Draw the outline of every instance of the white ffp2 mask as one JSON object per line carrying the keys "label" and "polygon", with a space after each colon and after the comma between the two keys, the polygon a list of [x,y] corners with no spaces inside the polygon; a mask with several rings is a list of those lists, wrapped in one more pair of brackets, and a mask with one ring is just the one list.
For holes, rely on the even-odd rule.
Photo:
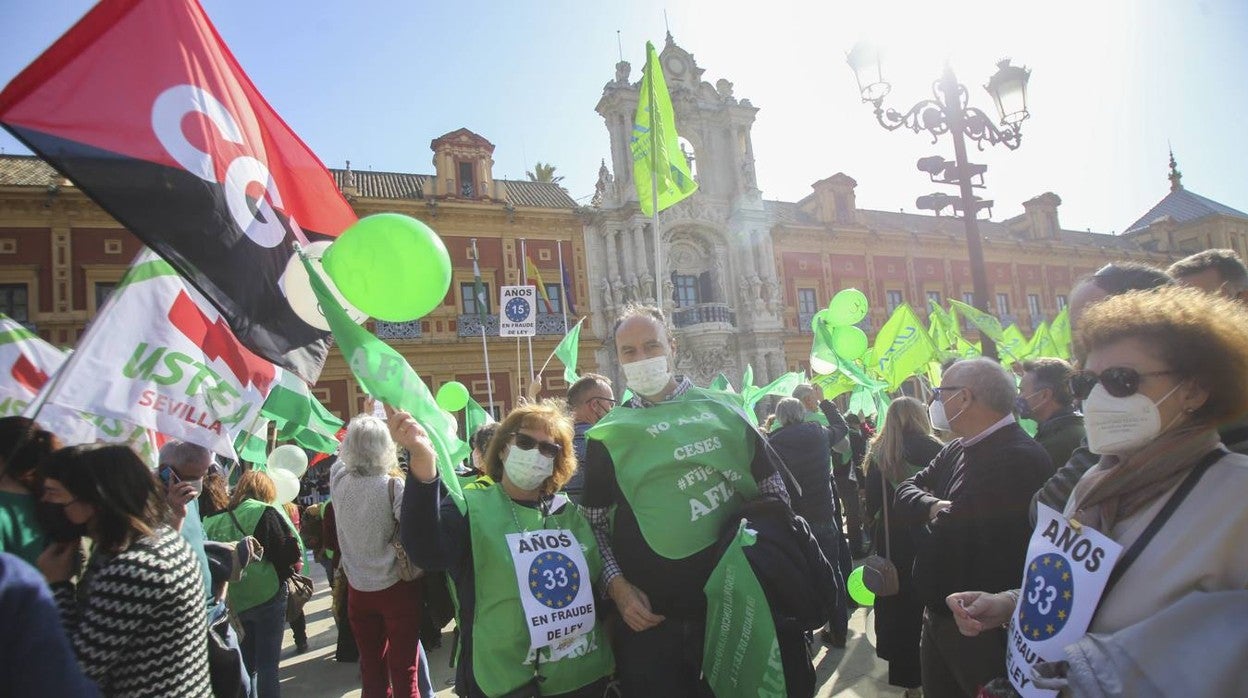
{"label": "white ffp2 mask", "polygon": [[1148,396],[1138,392],[1126,397],[1113,397],[1099,384],[1094,386],[1082,405],[1089,450],[1094,453],[1123,456],[1132,454],[1156,438],[1162,430],[1161,419],[1157,405],[1169,398],[1180,385],[1176,385],[1155,404]]}
{"label": "white ffp2 mask", "polygon": [[553,459],[541,454],[537,448],[527,450],[521,449],[514,444],[510,447],[504,463],[504,473],[511,482],[521,489],[530,491],[538,489],[545,480],[553,474]]}

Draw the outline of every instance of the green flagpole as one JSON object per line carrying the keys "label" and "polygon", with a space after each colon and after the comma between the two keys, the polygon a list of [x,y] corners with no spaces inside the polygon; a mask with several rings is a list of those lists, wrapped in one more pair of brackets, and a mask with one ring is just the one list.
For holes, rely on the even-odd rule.
{"label": "green flagpole", "polygon": [[[655,295],[656,305],[660,311],[665,311],[663,295],[665,288],[663,282],[661,243],[657,186],[658,172],[658,137],[654,80],[652,75],[647,81],[649,104],[649,114],[651,149],[651,156],[652,224],[654,236],[655,273]],[[657,61],[651,67],[658,70],[662,70]],[[647,63],[649,64],[649,49],[647,49]]]}

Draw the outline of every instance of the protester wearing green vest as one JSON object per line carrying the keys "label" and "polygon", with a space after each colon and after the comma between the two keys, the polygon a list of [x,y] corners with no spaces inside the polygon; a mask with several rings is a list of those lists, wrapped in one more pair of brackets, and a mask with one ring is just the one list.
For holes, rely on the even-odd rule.
{"label": "protester wearing green vest", "polygon": [[275,505],[276,489],[270,477],[262,471],[248,470],[238,481],[226,512],[212,516],[204,521],[204,532],[211,541],[236,542],[247,536],[254,536],[265,550],[262,560],[247,566],[240,580],[229,584],[226,599],[243,627],[242,653],[258,698],[280,697],[278,671],[287,600],[286,580],[294,573],[294,566],[302,557],[302,543],[284,513]]}
{"label": "protester wearing green vest", "polygon": [[41,482],[36,467],[57,448],[55,437],[51,433],[41,429],[29,418],[18,416],[0,418],[0,552],[7,552],[18,556],[33,566],[48,543],[66,539],[56,531],[46,531],[44,525],[45,521],[56,521],[56,517],[45,516],[44,521],[40,521],[39,508],[47,510],[48,505],[36,502]]}
{"label": "protester wearing green vest", "polygon": [[602,559],[588,522],[560,490],[576,469],[571,421],[557,406],[532,403],[512,410],[491,440],[484,461],[485,471],[497,484],[464,491],[463,511],[446,494],[436,472],[434,451],[425,431],[406,411],[392,414],[389,425],[395,441],[410,451],[409,474],[403,493],[401,540],[413,562],[426,571],[446,571],[452,576],[460,605],[460,646],[456,693],[472,697],[533,696],[602,697],[615,665],[611,650],[599,621],[593,586],[602,578]]}
{"label": "protester wearing green vest", "polygon": [[614,641],[625,695],[649,697],[711,695],[701,676],[706,612],[703,588],[718,560],[716,545],[724,524],[743,502],[765,492],[788,501],[788,495],[766,440],[738,410],[672,372],[675,344],[663,313],[655,307],[627,306],[613,328],[615,349],[634,399],[612,410],[587,433],[586,477],[583,507],[603,555],[607,587],[623,618]]}

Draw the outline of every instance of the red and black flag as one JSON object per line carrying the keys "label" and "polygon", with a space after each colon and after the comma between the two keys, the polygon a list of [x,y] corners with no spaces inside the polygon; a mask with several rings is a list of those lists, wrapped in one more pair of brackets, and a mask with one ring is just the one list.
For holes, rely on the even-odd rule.
{"label": "red and black flag", "polygon": [[269,106],[237,63],[196,0],[103,0],[0,92],[0,122],[178,270],[220,310],[239,339],[251,350],[311,382],[317,379],[327,352],[328,327],[319,315],[303,271],[287,274],[301,263],[292,253],[293,240],[329,241],[357,219],[322,163]]}

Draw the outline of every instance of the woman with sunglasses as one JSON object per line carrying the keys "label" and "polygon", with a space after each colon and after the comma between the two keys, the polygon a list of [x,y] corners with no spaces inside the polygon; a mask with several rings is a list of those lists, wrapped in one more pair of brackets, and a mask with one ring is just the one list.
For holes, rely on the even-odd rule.
{"label": "woman with sunglasses", "polygon": [[[1079,481],[1061,516],[1107,536],[1123,548],[1082,639],[1064,647],[1064,653],[1039,666],[1045,685],[1077,695],[1242,695],[1248,636],[1241,623],[1248,614],[1248,511],[1242,499],[1248,490],[1248,457],[1227,452],[1219,440],[1217,425],[1248,413],[1248,313],[1230,301],[1191,289],[1168,288],[1146,293],[1130,293],[1105,300],[1088,310],[1077,333],[1087,352],[1084,369],[1071,378],[1072,393],[1083,402],[1089,449],[1101,458]],[[972,635],[1010,620],[1019,590],[997,594],[966,592],[951,595],[947,601],[963,634]],[[1019,620],[1036,604],[1024,602]]]}
{"label": "woman with sunglasses", "polygon": [[500,425],[486,452],[483,467],[496,484],[463,492],[463,509],[449,497],[438,479],[433,449],[426,433],[406,411],[393,413],[388,424],[395,441],[410,451],[409,474],[403,496],[401,539],[413,562],[427,571],[447,571],[454,582],[459,604],[460,649],[455,690],[462,696],[602,696],[615,663],[597,617],[592,585],[600,580],[603,565],[589,524],[565,495],[557,494],[576,469],[570,420],[562,410],[550,404],[529,404],[514,409]]}

